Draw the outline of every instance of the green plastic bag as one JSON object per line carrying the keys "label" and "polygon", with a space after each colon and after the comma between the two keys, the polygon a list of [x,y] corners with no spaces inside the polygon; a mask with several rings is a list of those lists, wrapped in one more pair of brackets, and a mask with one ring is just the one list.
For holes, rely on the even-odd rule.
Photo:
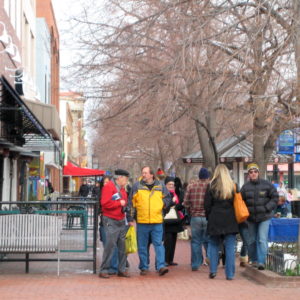
{"label": "green plastic bag", "polygon": [[127,232],[125,242],[125,246],[126,254],[133,253],[137,252],[137,243],[136,234],[134,226],[130,226]]}

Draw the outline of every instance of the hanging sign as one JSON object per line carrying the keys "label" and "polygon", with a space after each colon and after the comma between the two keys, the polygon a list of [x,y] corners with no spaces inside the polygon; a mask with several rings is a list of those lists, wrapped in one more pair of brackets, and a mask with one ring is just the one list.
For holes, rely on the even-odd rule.
{"label": "hanging sign", "polygon": [[294,154],[294,135],[292,130],[287,130],[283,132],[282,132],[279,137],[277,141],[277,153],[280,154]]}

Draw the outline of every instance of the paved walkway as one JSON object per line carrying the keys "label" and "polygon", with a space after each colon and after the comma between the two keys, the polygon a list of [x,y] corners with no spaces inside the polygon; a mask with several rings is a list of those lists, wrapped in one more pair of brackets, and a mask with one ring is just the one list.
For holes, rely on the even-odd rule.
{"label": "paved walkway", "polygon": [[131,278],[120,278],[115,276],[108,279],[102,279],[91,273],[91,263],[76,262],[72,263],[61,262],[61,277],[56,277],[56,262],[34,262],[30,264],[30,274],[24,274],[24,262],[0,262],[0,299],[31,299],[60,299],[65,300],[70,299],[74,300],[78,299],[133,300],[167,300],[220,299],[241,300],[300,299],[300,286],[296,288],[268,288],[250,281],[241,275],[243,268],[237,267],[237,273],[234,281],[226,281],[224,273],[224,269],[220,267],[217,277],[213,280],[208,278],[208,266],[196,272],[191,272],[189,264],[190,258],[189,241],[178,241],[175,260],[180,264],[174,267],[170,267],[170,272],[162,277],[158,276],[153,267],[153,252],[151,256],[151,271],[149,276],[140,276],[137,268],[138,258],[135,253],[129,256]]}

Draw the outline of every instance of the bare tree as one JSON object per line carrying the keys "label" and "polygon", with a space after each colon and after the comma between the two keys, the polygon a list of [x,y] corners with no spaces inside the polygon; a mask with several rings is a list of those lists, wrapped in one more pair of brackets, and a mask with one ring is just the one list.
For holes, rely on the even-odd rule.
{"label": "bare tree", "polygon": [[296,96],[296,73],[295,54],[299,58],[299,25],[295,26],[297,3],[292,8],[290,1],[279,0],[269,1],[256,0],[244,1],[210,1],[182,0],[172,1],[150,0],[136,1],[115,0],[107,2],[106,11],[110,12],[110,22],[99,22],[96,17],[91,18],[87,11],[81,21],[88,30],[80,40],[87,51],[80,59],[75,73],[85,85],[86,96],[98,103],[98,107],[90,117],[92,124],[98,125],[98,135],[95,139],[95,148],[99,149],[105,160],[113,164],[124,163],[124,158],[128,163],[149,161],[155,166],[174,166],[180,169],[179,158],[191,149],[190,145],[200,145],[206,165],[213,169],[218,162],[218,155],[215,144],[220,139],[232,134],[239,135],[242,130],[253,129],[253,159],[259,163],[263,171],[274,148],[275,141],[282,130],[296,126],[297,107],[299,100]]}

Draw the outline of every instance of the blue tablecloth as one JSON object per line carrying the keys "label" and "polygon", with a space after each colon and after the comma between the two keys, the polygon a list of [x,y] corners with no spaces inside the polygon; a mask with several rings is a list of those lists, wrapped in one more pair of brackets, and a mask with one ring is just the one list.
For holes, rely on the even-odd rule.
{"label": "blue tablecloth", "polygon": [[298,240],[299,228],[300,218],[273,218],[270,223],[268,239],[271,242],[295,242]]}

